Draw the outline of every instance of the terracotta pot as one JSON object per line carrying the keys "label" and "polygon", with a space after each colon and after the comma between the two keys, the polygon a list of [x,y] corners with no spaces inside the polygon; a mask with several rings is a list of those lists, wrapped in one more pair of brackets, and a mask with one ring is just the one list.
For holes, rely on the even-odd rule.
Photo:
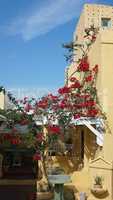
{"label": "terracotta pot", "polygon": [[94,188],[98,188],[96,189],[101,188],[102,188],[102,185],[94,184]]}
{"label": "terracotta pot", "polygon": [[95,187],[91,189],[91,192],[96,196],[100,195],[104,195],[108,194],[108,190],[105,188],[95,188]]}
{"label": "terracotta pot", "polygon": [[53,193],[51,192],[37,192],[37,200],[51,200],[53,197]]}

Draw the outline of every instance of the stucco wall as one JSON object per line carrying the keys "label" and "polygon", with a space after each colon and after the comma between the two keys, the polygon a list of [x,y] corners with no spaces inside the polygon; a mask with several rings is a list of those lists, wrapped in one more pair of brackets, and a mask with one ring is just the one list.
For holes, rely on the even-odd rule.
{"label": "stucco wall", "polygon": [[[113,32],[113,7],[109,6],[101,5],[93,5],[85,4],[84,8],[77,26],[76,30],[74,34],[74,42],[77,38],[79,43],[83,41],[83,36],[84,28],[89,26],[93,24],[96,26],[94,27],[99,27],[99,32],[96,40],[90,48],[88,53],[88,57],[90,64],[91,67],[94,67],[97,63],[99,67],[99,69],[97,81],[97,90],[100,103],[102,107],[103,112],[105,112],[107,117],[107,126],[105,126],[106,130],[106,132],[104,136],[104,144],[103,149],[102,151],[98,150],[96,154],[95,153],[96,157],[101,151],[101,154],[104,158],[106,161],[107,159],[109,163],[113,161],[113,87]],[[86,131],[85,132],[85,145],[84,164],[84,168],[80,173],[75,171],[72,175],[73,182],[79,191],[84,190],[82,191],[87,191],[90,186],[91,182],[91,177],[92,177],[98,172],[98,168],[93,170],[92,175],[89,176],[88,172],[89,163],[91,160],[91,149],[93,145],[90,141],[94,141],[94,138],[89,138],[94,136],[91,135],[93,134]],[[109,197],[105,198],[106,199],[112,199],[112,189],[113,185],[112,180],[112,168],[111,171],[105,170],[103,168],[99,170],[104,176],[105,174],[105,184],[107,188],[109,185]],[[101,18],[110,18],[111,20],[111,27],[101,27]],[[76,69],[76,63],[72,63],[70,67],[68,73],[68,78],[73,74]],[[84,179],[86,182],[86,184],[81,183]],[[77,149],[78,148],[80,144],[80,140],[78,143]],[[78,50],[78,57],[80,56],[80,52]],[[94,199],[91,195],[91,200]],[[75,37],[78,36],[78,38]]]}
{"label": "stucco wall", "polygon": [[4,109],[4,94],[2,93],[0,93],[0,109]]}
{"label": "stucco wall", "polygon": [[101,29],[107,29],[104,27],[102,27],[101,24],[101,18],[110,18],[111,20],[111,26],[109,27],[107,27],[108,30],[108,28],[113,30],[113,7],[108,5],[94,4],[85,4],[83,11],[85,14],[85,27],[90,27],[90,25],[94,24],[95,27],[99,27]]}
{"label": "stucco wall", "polygon": [[[103,151],[104,157],[110,161],[112,161],[113,159],[113,151],[112,147],[113,143],[113,91],[112,87],[113,83],[113,31],[111,30],[101,30],[99,34],[96,41],[91,48],[89,52],[89,60],[91,65],[99,64],[99,70],[97,83],[98,95],[100,103],[102,107],[103,112],[105,112],[107,117],[107,123],[108,127],[106,127],[106,134],[104,137],[104,147]],[[108,128],[109,126],[109,130]],[[109,145],[109,149],[108,147]]]}

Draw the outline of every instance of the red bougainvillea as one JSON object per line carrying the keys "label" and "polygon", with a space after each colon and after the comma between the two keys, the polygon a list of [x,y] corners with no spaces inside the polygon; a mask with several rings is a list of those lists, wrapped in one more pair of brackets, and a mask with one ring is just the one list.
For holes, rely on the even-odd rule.
{"label": "red bougainvillea", "polygon": [[33,160],[36,161],[41,160],[41,155],[39,153],[35,153],[33,157]]}
{"label": "red bougainvillea", "polygon": [[[73,124],[73,119],[78,119],[82,117],[89,117],[96,118],[100,113],[100,109],[97,101],[96,80],[99,68],[97,64],[94,67],[90,66],[90,62],[89,62],[87,54],[84,54],[77,64],[77,67],[72,77],[69,77],[69,84],[66,85],[58,89],[57,95],[49,94],[37,100],[33,98],[29,99],[30,98],[26,97],[22,100],[15,101],[15,105],[16,109],[11,111],[13,112],[6,115],[8,123],[6,125],[5,129],[9,129],[9,132],[2,135],[0,141],[8,142],[14,145],[25,145],[29,148],[34,148],[35,152],[34,157],[33,155],[33,160],[41,160],[42,153],[48,144],[43,132],[43,125],[45,124],[48,131],[47,137],[53,137],[53,135],[57,136],[61,135],[62,131],[69,127]],[[21,129],[25,129],[27,126],[27,133],[25,138],[21,133]],[[90,42],[94,42],[96,38],[95,34],[92,34],[90,38]],[[76,72],[80,75],[82,74],[79,79],[76,76]],[[37,123],[41,124],[41,131],[40,128],[40,124],[38,127]]]}
{"label": "red bougainvillea", "polygon": [[86,77],[85,80],[87,82],[91,82],[93,80],[93,76],[91,75],[90,75]]}
{"label": "red bougainvillea", "polygon": [[70,88],[66,86],[64,86],[64,87],[59,89],[58,92],[58,93],[62,95],[70,92]]}
{"label": "red bougainvillea", "polygon": [[80,81],[76,81],[76,82],[70,85],[70,88],[76,88],[74,89],[79,88],[81,87],[81,84],[78,82]]}
{"label": "red bougainvillea", "polygon": [[71,77],[70,80],[72,82],[74,82],[78,80],[74,77]]}
{"label": "red bougainvillea", "polygon": [[89,66],[88,57],[86,56],[87,57],[83,57],[80,61],[80,62],[78,66],[78,71],[83,72],[81,71],[85,72],[89,71]]}
{"label": "red bougainvillea", "polygon": [[98,65],[94,65],[96,66],[92,69],[93,72],[98,73]]}
{"label": "red bougainvillea", "polygon": [[44,141],[44,138],[43,133],[38,133],[36,134],[36,138],[38,142],[39,143],[40,143]]}
{"label": "red bougainvillea", "polygon": [[53,125],[49,125],[48,127],[48,131],[51,133],[55,134],[59,134],[61,131],[59,126]]}
{"label": "red bougainvillea", "polygon": [[87,116],[91,117],[95,117],[98,113],[99,111],[96,109],[91,108],[93,109],[89,110],[88,111]]}

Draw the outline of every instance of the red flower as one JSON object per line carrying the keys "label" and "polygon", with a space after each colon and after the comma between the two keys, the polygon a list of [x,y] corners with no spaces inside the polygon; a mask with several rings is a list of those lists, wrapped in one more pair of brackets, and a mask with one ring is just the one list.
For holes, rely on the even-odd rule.
{"label": "red flower", "polygon": [[92,37],[92,41],[95,41],[96,39],[96,35],[93,35]]}
{"label": "red flower", "polygon": [[98,65],[94,65],[96,66],[92,69],[94,71],[92,72],[98,73]]}
{"label": "red flower", "polygon": [[42,142],[44,138],[43,135],[43,133],[37,133],[36,138],[38,142]]}
{"label": "red flower", "polygon": [[71,77],[70,80],[72,82],[74,82],[78,80],[74,77]]}
{"label": "red flower", "polygon": [[28,103],[26,104],[24,110],[25,108],[25,112],[29,112],[32,108],[33,110],[32,106]]}
{"label": "red flower", "polygon": [[59,108],[63,109],[66,108],[67,108],[67,107],[66,103],[62,102],[59,104]]}
{"label": "red flower", "polygon": [[54,101],[58,100],[58,97],[51,94],[49,94],[48,97],[50,100]]}
{"label": "red flower", "polygon": [[84,72],[89,71],[89,64],[86,56],[85,58],[81,59],[81,60],[78,67],[78,71],[83,71]]}
{"label": "red flower", "polygon": [[80,94],[76,94],[73,96],[77,97],[81,97],[81,95]]}
{"label": "red flower", "polygon": [[33,157],[33,160],[36,161],[41,160],[41,155],[39,153],[35,153]]}
{"label": "red flower", "polygon": [[48,101],[47,100],[43,100],[38,102],[37,101],[37,105],[36,103],[37,107],[44,109],[46,109],[48,106]]}
{"label": "red flower", "polygon": [[77,108],[81,108],[86,107],[86,104],[84,103],[80,103],[78,104],[74,104],[74,107]]}
{"label": "red flower", "polygon": [[87,111],[89,112],[87,114],[89,115],[87,116],[94,117],[98,114],[98,110],[96,109],[92,109]]}
{"label": "red flower", "polygon": [[6,140],[11,140],[12,136],[10,133],[4,133],[3,137],[5,141]]}
{"label": "red flower", "polygon": [[16,145],[20,144],[21,142],[22,141],[18,138],[12,138],[11,140],[11,144]]}
{"label": "red flower", "polygon": [[49,128],[49,131],[56,134],[56,133],[60,133],[60,127],[55,125],[49,125],[48,130]]}
{"label": "red flower", "polygon": [[78,103],[74,104],[75,109],[76,108],[80,108],[91,107],[95,105],[96,103],[92,100],[88,101],[82,103],[80,103],[76,104]]}
{"label": "red flower", "polygon": [[78,81],[76,82],[69,87],[73,88],[80,88],[81,86],[79,82]]}
{"label": "red flower", "polygon": [[66,86],[64,86],[64,87],[59,89],[58,92],[60,94],[65,94],[70,92],[70,88]]}
{"label": "red flower", "polygon": [[93,100],[89,100],[91,101],[88,101],[84,104],[86,104],[86,107],[91,107],[95,105],[96,104]]}
{"label": "red flower", "polygon": [[92,75],[90,75],[86,77],[85,80],[87,82],[93,81],[91,80],[93,79]]}
{"label": "red flower", "polygon": [[85,95],[82,95],[79,97],[85,99],[90,98],[90,95],[88,94],[83,94]]}
{"label": "red flower", "polygon": [[70,107],[69,101],[68,103],[66,96],[60,103],[59,101],[58,107],[62,109],[64,109]]}
{"label": "red flower", "polygon": [[81,115],[79,114],[75,114],[74,117],[74,119],[77,119],[81,117]]}

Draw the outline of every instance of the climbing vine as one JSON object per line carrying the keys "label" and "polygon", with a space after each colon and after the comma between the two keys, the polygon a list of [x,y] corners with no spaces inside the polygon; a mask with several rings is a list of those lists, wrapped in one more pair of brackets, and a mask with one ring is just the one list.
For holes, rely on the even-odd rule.
{"label": "climbing vine", "polygon": [[[6,118],[6,120],[0,128],[0,145],[12,145],[20,148],[24,147],[28,148],[32,148],[34,153],[33,158],[35,160],[39,160],[43,157],[45,152],[50,144],[51,140],[53,142],[59,138],[61,139],[65,137],[66,130],[70,127],[74,125],[74,120],[78,119],[82,117],[88,118],[92,118],[103,117],[103,114],[98,102],[96,85],[96,81],[99,69],[99,67],[97,64],[91,68],[88,58],[88,52],[91,45],[95,42],[98,30],[93,27],[85,30],[84,41],[82,45],[80,44],[71,43],[71,45],[63,45],[70,50],[69,51],[68,61],[72,62],[73,56],[76,49],[80,48],[82,52],[82,57],[75,64],[73,60],[73,64],[75,65],[74,75],[73,73],[69,78],[69,84],[62,87],[58,89],[57,95],[49,94],[39,99],[25,97],[23,100],[16,100],[12,95],[8,93],[9,98],[14,104],[14,109],[10,110],[2,111],[1,112]],[[5,89],[2,87],[0,87],[0,91],[5,93]],[[76,77],[76,74],[79,74],[80,79]],[[46,132],[43,130],[46,124]]]}

